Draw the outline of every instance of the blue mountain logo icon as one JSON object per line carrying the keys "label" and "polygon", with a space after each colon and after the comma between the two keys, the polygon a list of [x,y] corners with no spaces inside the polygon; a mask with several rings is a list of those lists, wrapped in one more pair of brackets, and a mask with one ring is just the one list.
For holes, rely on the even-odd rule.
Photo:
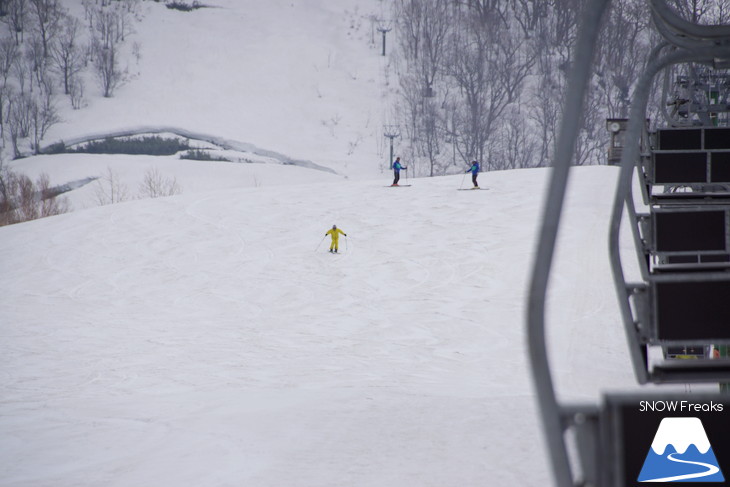
{"label": "blue mountain logo icon", "polygon": [[700,419],[695,417],[669,417],[662,419],[647,455],[637,481],[642,482],[724,482],[725,480],[702,423]]}

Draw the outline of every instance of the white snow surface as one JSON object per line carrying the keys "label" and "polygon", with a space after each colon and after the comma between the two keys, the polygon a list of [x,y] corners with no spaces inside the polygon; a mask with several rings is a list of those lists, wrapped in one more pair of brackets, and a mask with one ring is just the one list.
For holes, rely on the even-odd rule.
{"label": "white snow surface", "polygon": [[[331,168],[338,174],[292,166],[251,153],[251,163],[182,161],[174,157],[66,155],[33,157],[13,162],[13,169],[35,176],[46,171],[53,184],[70,184],[114,170],[133,193],[150,166],[176,178],[183,194],[98,207],[91,183],[67,193],[73,213],[0,228],[0,482],[4,487],[166,486],[545,486],[551,481],[526,355],[524,316],[527,287],[549,168],[485,173],[479,179],[487,191],[457,191],[465,176],[408,179],[409,188],[388,188],[390,174],[383,174],[382,107],[388,91],[378,44],[371,46],[367,15],[379,13],[380,1],[217,0],[216,7],[188,13],[168,11],[160,2],[143,2],[145,16],[134,37],[143,47],[138,73],[110,99],[91,97],[84,111],[64,110],[65,123],[54,127],[46,142],[144,126],[173,126],[255,146]],[[548,338],[552,369],[561,400],[596,403],[604,391],[636,389],[607,260],[608,219],[618,169],[596,166],[573,169],[548,296]],[[329,255],[324,234],[334,223],[344,230],[339,255]]]}
{"label": "white snow surface", "polygon": [[[227,485],[272,486],[544,485],[550,480],[526,358],[524,321],[525,289],[548,169],[482,174],[487,191],[457,191],[461,176],[419,179],[409,188],[388,188],[380,181],[311,184],[223,190],[112,205],[0,228],[0,387],[0,476],[5,486],[132,486]],[[601,391],[634,385],[607,265],[605,246],[610,192],[617,170],[605,166],[576,170],[550,294],[550,337],[555,377],[564,399],[597,402]],[[341,255],[328,254],[322,238],[332,223],[342,228]]]}

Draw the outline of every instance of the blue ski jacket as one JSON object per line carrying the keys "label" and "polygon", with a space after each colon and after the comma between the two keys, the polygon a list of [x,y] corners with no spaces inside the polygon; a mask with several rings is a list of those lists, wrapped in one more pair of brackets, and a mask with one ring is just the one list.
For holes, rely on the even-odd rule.
{"label": "blue ski jacket", "polygon": [[475,162],[473,162],[470,168],[466,171],[464,172],[471,172],[474,174],[478,173],[480,168],[479,163]]}

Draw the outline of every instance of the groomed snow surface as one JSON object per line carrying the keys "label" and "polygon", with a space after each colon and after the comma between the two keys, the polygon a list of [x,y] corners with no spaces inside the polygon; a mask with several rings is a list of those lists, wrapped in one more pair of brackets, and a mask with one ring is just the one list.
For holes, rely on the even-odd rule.
{"label": "groomed snow surface", "polygon": [[[123,486],[236,485],[259,486],[546,485],[549,475],[526,359],[524,323],[525,289],[548,169],[482,174],[487,191],[457,191],[461,176],[416,180],[411,188],[387,188],[381,180],[224,190],[118,204],[0,228],[0,302],[2,387],[0,425],[0,475],[5,486]],[[607,204],[616,173],[615,168],[592,167],[576,170],[551,287],[550,338],[556,378],[565,399],[596,402],[600,391],[634,385],[606,261]],[[329,255],[324,233],[333,223],[344,229],[340,255]]]}

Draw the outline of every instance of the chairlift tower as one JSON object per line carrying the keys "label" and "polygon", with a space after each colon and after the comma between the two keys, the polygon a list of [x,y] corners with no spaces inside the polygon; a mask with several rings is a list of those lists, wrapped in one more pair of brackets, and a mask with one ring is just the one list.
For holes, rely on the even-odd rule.
{"label": "chairlift tower", "polygon": [[392,22],[385,20],[380,22],[376,30],[382,34],[382,56],[386,56],[386,34],[392,30]]}
{"label": "chairlift tower", "polygon": [[390,140],[390,148],[389,169],[392,169],[393,160],[394,156],[394,139],[400,136],[400,131],[398,125],[384,125],[384,136]]}

